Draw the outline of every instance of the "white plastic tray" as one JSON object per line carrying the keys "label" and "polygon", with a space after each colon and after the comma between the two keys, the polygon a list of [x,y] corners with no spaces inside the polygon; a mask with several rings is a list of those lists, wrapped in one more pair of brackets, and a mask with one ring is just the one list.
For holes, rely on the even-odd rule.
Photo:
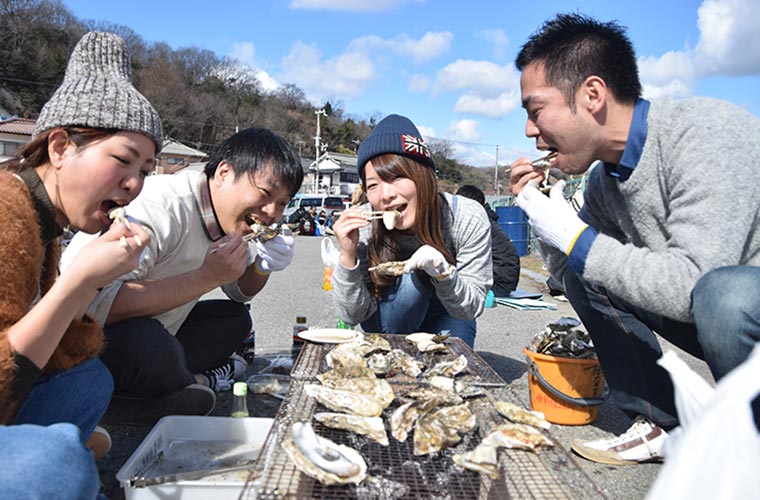
{"label": "white plastic tray", "polygon": [[[125,493],[126,500],[136,500],[178,498],[194,500],[218,497],[223,498],[237,498],[243,490],[249,471],[243,470],[214,475],[195,480],[183,480],[139,488],[130,486],[130,480],[137,475],[153,477],[180,472],[209,469],[243,463],[257,457],[273,422],[272,418],[247,418],[184,416],[167,416],[159,421],[116,475]],[[162,451],[164,457],[160,460],[155,460]]]}

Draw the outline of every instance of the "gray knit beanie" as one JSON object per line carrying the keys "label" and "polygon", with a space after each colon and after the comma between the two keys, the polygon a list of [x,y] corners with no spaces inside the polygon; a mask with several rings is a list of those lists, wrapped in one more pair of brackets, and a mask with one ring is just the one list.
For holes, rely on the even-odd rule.
{"label": "gray knit beanie", "polygon": [[395,154],[408,157],[435,171],[436,167],[429,148],[423,139],[416,126],[406,117],[392,113],[379,122],[359,147],[357,162],[357,168],[360,178],[366,163],[375,157],[384,154]]}
{"label": "gray knit beanie", "polygon": [[116,129],[143,133],[152,139],[160,150],[163,145],[163,130],[159,115],[146,98],[135,89],[131,82],[130,60],[123,39],[112,33],[92,31],[83,36],[74,49],[69,61],[63,82],[43,108],[35,126],[33,137],[51,128],[65,126],[75,126]]}

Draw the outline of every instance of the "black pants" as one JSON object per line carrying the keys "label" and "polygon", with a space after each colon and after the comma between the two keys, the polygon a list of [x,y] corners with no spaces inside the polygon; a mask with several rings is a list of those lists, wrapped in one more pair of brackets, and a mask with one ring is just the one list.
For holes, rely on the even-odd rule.
{"label": "black pants", "polygon": [[208,300],[197,303],[175,336],[171,335],[158,320],[145,317],[133,318],[105,327],[106,347],[100,357],[112,374],[115,384],[115,392],[143,397],[154,397],[167,392],[175,391],[195,382],[194,375],[223,364],[234,351],[241,346],[252,325],[249,312],[244,304],[226,300]]}

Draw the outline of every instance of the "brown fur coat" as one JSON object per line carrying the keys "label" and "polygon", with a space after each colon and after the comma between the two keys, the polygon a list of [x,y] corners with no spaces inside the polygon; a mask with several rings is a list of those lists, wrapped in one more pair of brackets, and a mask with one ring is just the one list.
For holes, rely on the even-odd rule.
{"label": "brown fur coat", "polygon": [[[18,374],[13,352],[7,338],[7,330],[24,316],[33,304],[39,289],[42,295],[51,287],[57,276],[57,266],[60,255],[60,240],[56,239],[44,248],[41,240],[39,216],[33,205],[29,190],[23,182],[7,171],[0,171],[0,424],[10,423],[21,401],[11,401],[11,385]],[[74,321],[69,327],[53,355],[43,370],[48,373],[69,369],[100,354],[103,344],[103,333],[100,326],[90,321]]]}

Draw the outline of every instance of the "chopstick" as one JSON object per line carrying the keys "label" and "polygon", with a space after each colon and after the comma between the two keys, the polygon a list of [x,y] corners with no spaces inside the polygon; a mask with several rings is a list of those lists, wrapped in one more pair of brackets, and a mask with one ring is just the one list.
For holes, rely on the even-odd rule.
{"label": "chopstick", "polygon": [[556,158],[558,154],[555,150],[545,156],[534,160],[530,163],[532,167],[537,168],[547,168],[551,165],[551,161]]}

